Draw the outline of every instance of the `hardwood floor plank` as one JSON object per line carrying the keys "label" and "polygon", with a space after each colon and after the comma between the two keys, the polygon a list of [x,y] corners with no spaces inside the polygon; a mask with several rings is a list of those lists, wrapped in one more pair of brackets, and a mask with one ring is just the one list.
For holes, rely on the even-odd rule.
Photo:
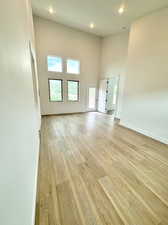
{"label": "hardwood floor plank", "polygon": [[84,224],[87,225],[92,225],[92,224],[96,225],[100,225],[102,224],[100,219],[95,206],[89,194],[88,189],[87,189],[85,184],[81,178],[80,176],[76,176],[72,178],[72,182],[74,183],[75,189],[78,199],[83,216],[84,220]]}
{"label": "hardwood floor plank", "polygon": [[60,212],[61,224],[64,225],[75,225],[82,224],[80,216],[75,200],[73,196],[72,190],[70,186],[70,184],[67,180],[67,182],[62,183],[58,185],[57,186],[57,191],[59,204]]}
{"label": "hardwood floor plank", "polygon": [[140,201],[144,204],[147,209],[150,210],[153,215],[158,221],[162,220],[166,223],[168,224],[168,207],[146,186],[145,185],[141,179],[141,177],[137,176],[137,175],[134,169],[129,166],[128,163],[126,165],[124,162],[113,160],[106,161],[102,158],[101,160],[106,163],[106,169],[108,172],[109,178],[110,176],[112,180],[113,178],[114,177],[110,174],[114,174],[121,178],[123,181],[139,200]]}
{"label": "hardwood floor plank", "polygon": [[109,199],[108,200],[107,196],[104,191],[101,187],[97,179],[91,174],[89,169],[85,163],[79,165],[79,168],[81,176],[83,179],[91,196],[95,206],[96,207],[103,225],[109,224],[124,225],[123,221],[121,219],[117,213],[113,205]]}
{"label": "hardwood floor plank", "polygon": [[[113,159],[123,166],[125,163],[127,168],[131,168],[138,176],[149,189],[157,195],[159,199],[161,199],[167,206],[168,201],[167,199],[168,193],[167,184],[167,177],[163,177],[160,172],[160,174],[156,176],[154,169],[153,168],[149,168],[148,162],[142,169],[142,166],[137,158],[137,156],[131,156],[130,158],[130,149],[129,152],[125,151],[126,147],[124,145],[123,149],[117,145],[111,145],[112,151],[108,151],[108,153],[104,158],[104,165],[108,165],[107,164],[109,160],[113,161]],[[104,143],[104,146],[102,142],[101,148],[105,150],[104,152],[107,152],[106,149],[108,145]],[[162,164],[159,166],[154,165],[155,169],[158,169],[157,174],[160,169],[160,167],[164,165]],[[101,154],[100,154],[98,158],[101,159],[99,163],[102,163],[103,160]],[[129,154],[124,154],[127,153]],[[167,171],[166,169],[165,172]]]}
{"label": "hardwood floor plank", "polygon": [[38,184],[36,210],[36,225],[168,225],[168,146],[120,126],[114,122],[114,118],[109,115],[94,112],[92,113],[43,117],[42,123],[40,159],[39,163]]}
{"label": "hardwood floor plank", "polygon": [[115,206],[116,209],[118,213],[124,222],[126,224],[131,225],[135,225],[133,224],[139,225],[143,224],[144,225],[153,224],[157,224],[161,222],[162,221],[157,221],[157,217],[156,219],[151,212],[139,201],[133,193],[125,184],[122,180],[117,177],[117,176],[112,179],[109,179],[111,178],[107,176],[105,177],[100,179],[99,181],[102,187],[109,198]]}

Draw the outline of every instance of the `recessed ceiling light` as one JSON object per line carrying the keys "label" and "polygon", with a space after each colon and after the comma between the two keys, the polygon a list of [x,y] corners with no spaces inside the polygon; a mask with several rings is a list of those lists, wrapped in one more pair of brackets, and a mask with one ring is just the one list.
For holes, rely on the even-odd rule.
{"label": "recessed ceiling light", "polygon": [[50,7],[48,11],[49,11],[50,14],[53,14],[54,12],[52,7]]}
{"label": "recessed ceiling light", "polygon": [[118,12],[120,15],[124,13],[125,9],[124,5],[121,5],[119,9],[118,8]]}
{"label": "recessed ceiling light", "polygon": [[94,23],[90,23],[90,27],[92,30],[95,26],[95,24]]}

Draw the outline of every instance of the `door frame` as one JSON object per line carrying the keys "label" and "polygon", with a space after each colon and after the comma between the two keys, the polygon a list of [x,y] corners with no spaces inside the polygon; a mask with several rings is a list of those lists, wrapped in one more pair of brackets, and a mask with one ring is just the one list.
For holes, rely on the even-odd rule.
{"label": "door frame", "polygon": [[[97,111],[97,107],[98,93],[97,85],[93,84],[89,85],[87,87],[87,102],[86,100],[87,107],[86,107],[88,112],[93,112]],[[95,108],[91,109],[90,107],[89,109],[89,88],[95,88],[96,91],[95,96]]]}
{"label": "door frame", "polygon": [[[107,86],[108,78],[103,78],[105,79],[100,79],[99,82],[98,96],[98,100],[97,107],[98,112],[105,113],[107,113],[106,108],[107,93]],[[100,111],[99,106],[100,96],[100,92],[101,82],[103,82],[103,80],[106,84],[105,95],[105,104],[104,111],[102,111],[104,110]]]}

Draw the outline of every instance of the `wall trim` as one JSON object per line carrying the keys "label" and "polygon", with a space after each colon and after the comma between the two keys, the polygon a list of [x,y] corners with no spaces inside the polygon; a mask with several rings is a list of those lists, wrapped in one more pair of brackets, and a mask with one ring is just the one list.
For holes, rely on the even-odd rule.
{"label": "wall trim", "polygon": [[96,109],[95,111],[91,111],[77,112],[66,113],[62,113],[48,114],[44,114],[40,115],[43,117],[44,116],[61,116],[68,115],[81,114],[92,112],[97,112]]}
{"label": "wall trim", "polygon": [[36,223],[36,218],[37,206],[38,188],[39,182],[38,178],[39,168],[40,152],[41,144],[41,133],[39,130],[38,135],[38,149],[37,158],[36,167],[35,182],[34,197],[34,202],[33,209],[34,207],[33,212],[33,225]]}
{"label": "wall trim", "polygon": [[86,113],[84,112],[73,112],[71,113],[58,113],[46,114],[42,114],[42,118],[44,116],[59,116],[68,115],[81,114]]}
{"label": "wall trim", "polygon": [[135,127],[129,123],[127,122],[120,121],[119,125],[127,128],[143,135],[153,139],[164,144],[168,145],[168,139],[166,138],[155,135],[147,131],[140,128]]}

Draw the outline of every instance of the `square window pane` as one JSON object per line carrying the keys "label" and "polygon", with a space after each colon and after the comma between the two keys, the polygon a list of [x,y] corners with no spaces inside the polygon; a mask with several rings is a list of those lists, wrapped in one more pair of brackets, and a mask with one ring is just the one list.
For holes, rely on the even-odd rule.
{"label": "square window pane", "polygon": [[49,80],[49,89],[50,101],[63,101],[62,90],[62,80]]}
{"label": "square window pane", "polygon": [[71,101],[78,101],[79,99],[79,82],[77,81],[68,81],[68,100]]}
{"label": "square window pane", "polygon": [[61,57],[49,56],[47,57],[48,67],[48,71],[55,72],[62,72],[62,58]]}
{"label": "square window pane", "polygon": [[80,61],[76,60],[74,60],[68,59],[67,62],[67,73],[75,74],[79,74],[80,72]]}

